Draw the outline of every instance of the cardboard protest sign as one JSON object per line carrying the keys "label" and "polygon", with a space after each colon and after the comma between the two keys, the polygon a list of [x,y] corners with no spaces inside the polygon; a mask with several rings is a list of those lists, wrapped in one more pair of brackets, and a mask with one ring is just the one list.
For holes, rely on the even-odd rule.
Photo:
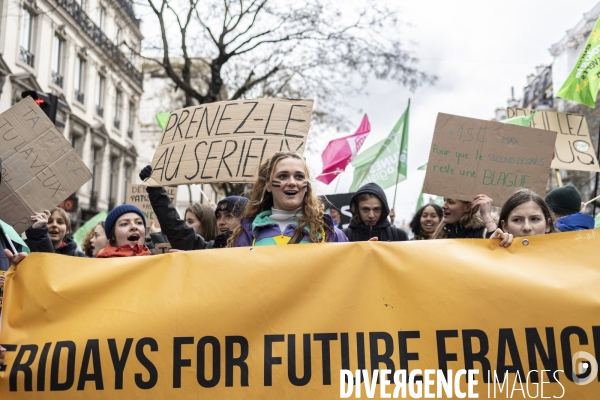
{"label": "cardboard protest sign", "polygon": [[[472,239],[379,243],[367,242],[254,247],[182,252],[146,257],[124,257],[117,259],[89,259],[34,252],[7,273],[0,342],[6,349],[4,367],[0,368],[0,396],[1,400],[142,399],[294,399],[327,400],[343,398],[467,398],[468,380],[479,399],[530,399],[597,400],[600,388],[595,359],[600,360],[600,310],[598,306],[600,230],[531,236],[527,247],[517,237],[509,249],[498,247],[498,241]],[[357,369],[369,377],[349,397],[344,372],[354,375]],[[400,394],[392,376],[402,371],[409,382]],[[439,369],[450,377],[450,393],[441,387]],[[389,370],[387,379],[373,380],[373,372]],[[582,374],[581,364],[586,359],[593,373]],[[422,395],[445,390],[445,395]],[[367,395],[368,386],[375,388],[374,395]],[[474,372],[473,380],[466,377],[467,370]]]}
{"label": "cardboard protest sign", "polygon": [[37,212],[54,208],[92,178],[92,174],[68,141],[31,98],[27,97],[23,100],[0,115],[0,157],[3,161],[2,182],[0,186],[0,218],[21,234],[31,225],[30,216]]}
{"label": "cardboard protest sign", "polygon": [[439,113],[437,118],[424,185],[423,192],[467,201],[471,201],[477,194],[486,194],[494,200],[494,205],[500,206],[512,194],[519,188],[528,188],[539,194],[545,193],[556,136],[555,132]]}
{"label": "cardboard protest sign", "polygon": [[[146,189],[147,185],[135,184],[129,184],[127,190],[127,203],[134,205],[140,209],[144,213],[148,227],[150,227],[152,221],[156,227],[160,228],[159,222],[150,203]],[[171,201],[175,205],[176,203],[177,191],[177,187],[164,187]]]}
{"label": "cardboard protest sign", "polygon": [[[554,131],[558,133],[556,139],[554,157],[551,164],[551,168],[558,169],[599,172],[600,169],[592,141],[590,137],[587,122],[583,115],[542,110],[538,111],[537,109],[530,126],[534,128]],[[530,109],[514,108],[508,107],[507,112],[508,118],[530,115],[534,111]]]}
{"label": "cardboard protest sign", "polygon": [[303,153],[307,140],[313,104],[313,100],[263,99],[217,102],[178,110],[171,113],[152,161],[152,175],[146,182],[151,186],[159,186],[185,184],[219,182],[254,182],[260,163],[279,151],[290,151]]}
{"label": "cardboard protest sign", "polygon": [[322,196],[320,196],[325,206],[325,210],[328,211],[331,216],[335,226],[341,229],[348,227],[352,216],[350,209],[350,201],[354,193],[346,193],[344,194],[337,194]]}

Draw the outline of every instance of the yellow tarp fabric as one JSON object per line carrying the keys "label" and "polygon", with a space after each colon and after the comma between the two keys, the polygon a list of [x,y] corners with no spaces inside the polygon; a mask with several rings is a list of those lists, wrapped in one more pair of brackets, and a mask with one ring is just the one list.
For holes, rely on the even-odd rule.
{"label": "yellow tarp fabric", "polygon": [[[380,243],[374,242],[207,250],[123,259],[88,259],[36,253],[8,272],[0,343],[7,347],[5,371],[0,372],[0,399],[187,399],[191,398],[324,399],[340,398],[340,369],[468,369],[470,364],[479,371],[476,393],[487,399],[490,386],[484,382],[485,364],[499,375],[508,368],[508,386],[513,389],[516,370],[557,369],[560,383],[544,383],[544,395],[573,399],[597,399],[600,394],[599,378],[586,385],[576,385],[566,376],[572,368],[571,356],[581,350],[600,357],[600,230],[531,237],[527,246],[519,239],[508,249],[498,247],[498,240],[457,240]],[[522,394],[517,383],[513,398],[531,398]],[[534,394],[530,376],[529,390]]]}

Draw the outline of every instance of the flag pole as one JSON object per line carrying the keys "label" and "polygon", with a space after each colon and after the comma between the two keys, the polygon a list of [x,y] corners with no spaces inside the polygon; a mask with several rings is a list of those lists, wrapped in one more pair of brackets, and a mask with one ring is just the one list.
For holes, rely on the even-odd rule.
{"label": "flag pole", "polygon": [[341,174],[342,173],[338,174],[337,179],[336,188],[335,186],[334,194],[337,194],[338,192],[339,182],[340,184],[341,178]]}
{"label": "flag pole", "polygon": [[[399,173],[402,151],[402,145],[400,145],[397,164],[397,174],[396,179],[394,196],[392,204],[392,208],[395,208],[399,179]],[[407,108],[407,112],[403,126],[403,136],[405,132],[408,136],[408,129],[407,125],[409,120],[409,111]],[[410,106],[410,97],[408,103],[408,109]],[[404,140],[404,137],[401,139]]]}

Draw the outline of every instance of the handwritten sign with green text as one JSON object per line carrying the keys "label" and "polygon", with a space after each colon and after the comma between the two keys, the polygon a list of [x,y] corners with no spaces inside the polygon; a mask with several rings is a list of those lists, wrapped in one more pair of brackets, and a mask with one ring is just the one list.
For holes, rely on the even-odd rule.
{"label": "handwritten sign with green text", "polygon": [[[554,157],[551,164],[551,168],[558,169],[598,172],[600,169],[588,128],[586,120],[583,115],[541,110],[537,110],[530,124],[531,128],[545,129],[557,132]],[[508,107],[507,112],[508,118],[530,115],[533,110],[527,109]]]}
{"label": "handwritten sign with green text", "polygon": [[485,194],[494,199],[494,205],[502,205],[510,195],[520,188],[528,188],[541,195],[545,193],[556,137],[555,132],[439,113],[437,118],[424,185],[423,192],[471,202],[477,194]]}

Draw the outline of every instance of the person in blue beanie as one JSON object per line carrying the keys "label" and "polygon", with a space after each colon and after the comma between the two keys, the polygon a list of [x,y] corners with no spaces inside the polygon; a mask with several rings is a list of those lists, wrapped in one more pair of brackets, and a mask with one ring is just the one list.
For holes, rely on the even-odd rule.
{"label": "person in blue beanie", "polygon": [[564,186],[552,189],[546,196],[545,200],[552,212],[556,221],[555,226],[561,232],[577,231],[581,230],[594,229],[595,223],[594,218],[590,215],[580,212],[585,207],[582,201],[580,192],[573,185],[569,184]]}

